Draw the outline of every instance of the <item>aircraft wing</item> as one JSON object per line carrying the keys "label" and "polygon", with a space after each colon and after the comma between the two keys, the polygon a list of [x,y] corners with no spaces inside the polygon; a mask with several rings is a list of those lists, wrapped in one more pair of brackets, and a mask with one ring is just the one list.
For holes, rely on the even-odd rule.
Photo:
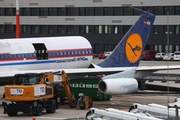
{"label": "aircraft wing", "polygon": [[[129,73],[128,70],[131,69],[129,70],[134,69],[135,71],[135,75],[133,77],[136,79],[140,79],[146,77],[150,75],[154,72],[161,70],[165,70],[170,69],[168,70],[180,69],[180,65],[176,65],[172,66],[148,66],[130,67],[123,67],[105,68],[91,68],[73,69],[63,69],[67,74],[70,79],[72,78],[76,78],[86,76],[99,75],[103,75],[110,76],[116,73],[123,72],[128,71],[126,72],[128,75],[132,73]],[[33,73],[51,72],[59,72],[63,70],[61,69],[55,69],[37,70],[21,70],[13,69],[15,70],[4,71],[0,70],[0,86],[6,85],[9,84],[13,84],[13,76],[16,74]],[[122,76],[125,78],[127,78],[124,75]]]}
{"label": "aircraft wing", "polygon": [[140,66],[136,68],[136,71],[145,71],[143,70],[148,71],[153,71],[156,72],[154,71],[165,70],[169,70],[167,69],[171,70],[176,69],[180,69],[180,65],[171,65],[169,66]]}
{"label": "aircraft wing", "polygon": [[[84,68],[80,69],[82,68],[72,69],[63,69],[66,73],[67,74],[69,75],[67,76],[75,74],[78,75],[76,74],[83,75],[91,75],[106,74],[106,73],[110,74],[123,71],[127,69],[129,69],[129,67],[119,67],[115,68]],[[2,72],[4,71],[0,71],[0,77],[10,77],[15,75],[16,74],[32,73],[36,73],[51,72],[55,72],[62,71],[62,69],[48,69],[44,70],[18,70],[8,71],[8,72],[6,71]]]}
{"label": "aircraft wing", "polygon": [[[131,67],[120,67],[104,68],[87,68],[71,69],[63,69],[68,75],[68,76],[75,75],[77,76],[77,74],[82,75],[96,75],[103,74],[107,75],[119,72],[125,71],[129,69],[135,69],[137,73],[138,72],[144,72],[142,71],[151,73],[161,70],[166,70],[170,69],[168,70],[180,69],[180,65],[172,65],[170,66],[147,66]],[[9,72],[5,71],[0,71],[0,77],[11,77],[15,75],[16,74],[33,73],[51,72],[55,72],[62,71],[62,69],[46,69],[48,70],[17,70],[7,71]]]}

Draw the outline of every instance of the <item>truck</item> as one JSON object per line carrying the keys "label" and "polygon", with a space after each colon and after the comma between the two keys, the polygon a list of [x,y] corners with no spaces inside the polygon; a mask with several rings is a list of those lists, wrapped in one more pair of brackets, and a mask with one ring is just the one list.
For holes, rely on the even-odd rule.
{"label": "truck", "polygon": [[74,96],[74,95],[71,91],[71,89],[68,80],[67,74],[63,71],[60,71],[56,72],[36,73],[32,73],[18,74],[14,75],[14,84],[12,85],[6,85],[5,88],[5,100],[7,101],[11,101],[10,103],[6,102],[3,102],[2,104],[4,108],[4,114],[8,114],[10,116],[15,116],[20,112],[26,113],[30,113],[33,115],[39,116],[41,115],[43,110],[45,109],[47,113],[55,113],[56,109],[58,109],[61,102],[61,100],[60,95],[63,89],[62,88],[65,90],[68,101],[69,106],[72,107],[76,107],[77,103],[77,101]]}

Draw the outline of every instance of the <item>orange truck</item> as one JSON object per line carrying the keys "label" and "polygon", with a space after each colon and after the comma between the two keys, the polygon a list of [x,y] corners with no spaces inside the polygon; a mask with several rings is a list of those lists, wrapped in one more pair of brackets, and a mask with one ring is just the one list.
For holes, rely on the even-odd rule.
{"label": "orange truck", "polygon": [[46,110],[47,113],[55,113],[56,109],[60,108],[59,107],[59,103],[61,102],[61,98],[59,97],[63,89],[62,85],[63,86],[66,93],[66,95],[68,99],[68,103],[70,107],[76,107],[77,103],[77,101],[74,96],[74,95],[71,91],[70,86],[68,82],[68,78],[65,72],[61,70],[61,72],[54,73],[50,72],[44,73],[35,73],[17,74],[14,76],[15,80],[13,85],[6,85],[5,88],[5,100],[7,101],[11,101],[11,103],[3,102],[2,104],[4,108],[4,114],[8,114],[10,116],[15,116],[20,112],[26,113],[30,113],[33,115],[39,116],[41,115],[43,110]]}

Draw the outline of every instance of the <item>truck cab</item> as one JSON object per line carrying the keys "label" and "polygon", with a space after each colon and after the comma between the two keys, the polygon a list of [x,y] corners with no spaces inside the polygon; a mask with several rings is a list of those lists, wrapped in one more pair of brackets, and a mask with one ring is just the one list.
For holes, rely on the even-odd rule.
{"label": "truck cab", "polygon": [[145,60],[155,60],[155,57],[156,53],[160,52],[156,50],[144,50],[142,56],[142,58],[140,59]]}

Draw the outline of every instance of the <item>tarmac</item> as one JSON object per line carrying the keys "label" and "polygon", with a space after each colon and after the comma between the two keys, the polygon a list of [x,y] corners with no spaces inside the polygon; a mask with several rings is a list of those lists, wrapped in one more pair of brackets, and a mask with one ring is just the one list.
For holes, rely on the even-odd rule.
{"label": "tarmac", "polygon": [[[139,91],[137,92],[132,94],[122,95],[113,95],[112,99],[111,100],[103,101],[93,101],[93,107],[96,108],[102,109],[107,108],[113,108],[121,110],[128,111],[129,109],[133,104],[134,103],[146,104],[150,103],[154,103],[164,105],[168,105],[168,103],[174,102],[175,98],[177,98],[178,94],[172,93],[167,94],[166,92],[156,91]],[[59,109],[56,110],[56,113],[52,114],[45,114],[47,113],[43,112],[42,116],[32,116],[28,114],[18,113],[18,116],[12,117],[10,117],[6,114],[2,114],[3,112],[3,107],[0,107],[0,120],[33,120],[33,118],[36,118],[36,120],[78,120],[85,120],[86,113],[90,110],[89,109],[81,110],[80,109],[78,105],[77,106],[76,108],[71,108],[67,105],[69,104],[61,104]],[[4,99],[0,99],[0,103],[3,103],[1,102],[5,100]]]}

